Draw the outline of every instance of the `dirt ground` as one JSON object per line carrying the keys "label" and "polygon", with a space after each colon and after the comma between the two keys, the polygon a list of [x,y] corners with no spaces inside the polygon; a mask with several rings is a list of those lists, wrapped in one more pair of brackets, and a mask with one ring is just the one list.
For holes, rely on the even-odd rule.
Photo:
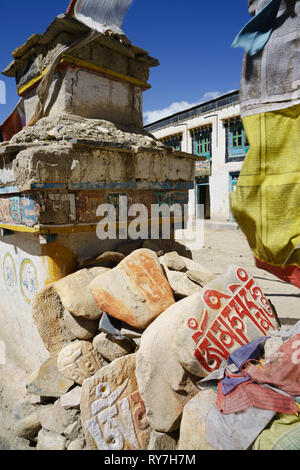
{"label": "dirt ground", "polygon": [[222,274],[226,272],[227,266],[231,264],[240,266],[246,268],[254,277],[266,296],[273,304],[281,321],[282,325],[294,325],[300,318],[300,290],[296,287],[282,281],[271,274],[256,267],[249,247],[246,238],[240,230],[216,230],[215,228],[205,227],[205,233],[204,248],[193,253],[194,260],[198,262],[216,274]]}

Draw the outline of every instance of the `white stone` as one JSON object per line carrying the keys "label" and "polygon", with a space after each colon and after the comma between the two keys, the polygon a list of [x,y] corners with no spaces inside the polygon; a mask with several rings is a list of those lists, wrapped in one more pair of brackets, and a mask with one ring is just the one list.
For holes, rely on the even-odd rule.
{"label": "white stone", "polygon": [[17,423],[15,427],[15,433],[18,437],[26,439],[31,439],[35,437],[38,433],[42,427],[41,424],[38,412],[34,412]]}
{"label": "white stone", "polygon": [[55,359],[51,357],[45,364],[43,364],[37,372],[32,374],[29,378],[29,383],[27,386],[27,390],[30,394],[37,395],[44,397],[59,397],[67,392],[74,384],[74,380],[66,377],[59,372]]}
{"label": "white stone", "polygon": [[63,433],[66,438],[71,441],[73,441],[78,437],[81,430],[81,426],[79,421],[74,421],[76,422],[71,423],[64,431]]}
{"label": "white stone", "polygon": [[164,258],[166,262],[167,267],[172,270],[181,271],[185,270],[186,268],[186,264],[183,258],[176,252],[169,252],[164,255]]}
{"label": "white stone", "polygon": [[77,339],[82,340],[88,340],[92,338],[96,334],[98,326],[99,320],[88,320],[82,317],[77,317],[73,315],[65,309],[64,311],[63,318],[66,326]]}
{"label": "white stone", "polygon": [[81,397],[82,389],[79,385],[69,392],[61,396],[60,401],[60,406],[66,410],[71,409],[79,409]]}
{"label": "white stone", "polygon": [[206,442],[206,418],[211,408],[216,404],[217,394],[211,389],[208,390],[202,391],[186,404],[184,408],[183,413],[180,430],[180,437],[178,446],[178,450],[186,451],[193,450],[216,450]]}
{"label": "white stone", "polygon": [[93,346],[96,351],[104,358],[112,362],[113,361],[130,353],[132,349],[131,345],[128,342],[124,341],[111,340],[106,333],[101,333],[95,337],[93,341]]}
{"label": "white stone", "polygon": [[61,434],[65,431],[65,429],[77,419],[79,413],[75,410],[66,410],[61,407],[59,399],[54,405],[44,406],[40,408],[39,413],[39,417],[43,428],[49,431],[52,431]]}
{"label": "white stone", "polygon": [[168,434],[164,433],[160,433],[154,430],[151,433],[149,445],[147,450],[153,450],[162,451],[166,450],[170,451],[172,450],[176,450],[177,446],[177,442],[175,438]]}
{"label": "white stone", "polygon": [[169,283],[175,295],[183,298],[195,294],[196,292],[200,292],[202,288],[197,284],[193,282],[189,279],[185,273],[170,270],[165,267],[166,275]]}
{"label": "white stone", "polygon": [[83,437],[80,437],[76,439],[69,444],[67,450],[70,451],[80,451],[84,449],[85,445],[85,441]]}
{"label": "white stone", "polygon": [[271,336],[271,338],[267,339],[267,340],[264,345],[264,354],[265,360],[268,360],[277,353],[278,349],[284,344],[283,341],[283,339],[279,336]]}
{"label": "white stone", "polygon": [[66,443],[67,441],[65,437],[61,435],[54,432],[45,430],[46,429],[43,429],[39,432],[38,437],[37,450],[44,451],[62,451],[66,450]]}

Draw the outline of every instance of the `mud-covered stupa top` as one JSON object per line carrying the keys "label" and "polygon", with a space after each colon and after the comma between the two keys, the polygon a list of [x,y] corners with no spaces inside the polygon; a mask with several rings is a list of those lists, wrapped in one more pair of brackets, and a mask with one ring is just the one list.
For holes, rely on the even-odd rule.
{"label": "mud-covered stupa top", "polygon": [[[69,46],[90,33],[91,29],[86,25],[67,14],[63,14],[56,17],[44,34],[36,34],[30,37],[24,44],[13,51],[12,55],[14,59],[3,72],[6,77],[16,77],[17,90],[20,95],[36,84],[52,62],[54,57],[62,47]],[[148,88],[147,83],[149,76],[149,68],[160,65],[158,60],[150,56],[147,51],[133,45],[124,34],[118,34],[108,30],[86,45],[72,51],[72,57],[63,56],[61,62],[69,62],[73,59],[83,66],[85,61],[92,65],[132,78],[132,82]]]}

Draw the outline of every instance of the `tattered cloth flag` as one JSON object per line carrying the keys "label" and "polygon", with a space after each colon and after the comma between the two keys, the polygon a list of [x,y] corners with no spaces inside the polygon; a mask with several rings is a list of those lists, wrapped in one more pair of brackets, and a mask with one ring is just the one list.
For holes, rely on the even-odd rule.
{"label": "tattered cloth flag", "polygon": [[250,20],[247,24],[241,31],[233,42],[232,47],[243,47],[247,53],[251,55],[255,55],[263,49],[268,41],[273,31],[275,24],[281,1],[282,0],[271,0],[266,6],[259,11],[254,18]]}
{"label": "tattered cloth flag", "polygon": [[0,125],[0,142],[4,141],[8,141],[17,133],[22,130],[26,123],[25,113],[24,106],[24,100],[22,97],[12,112],[2,125]]}
{"label": "tattered cloth flag", "polygon": [[66,14],[70,14],[76,18],[76,19],[92,29],[102,33],[109,30],[116,34],[123,34],[121,27],[125,17],[133,0],[71,0]]}

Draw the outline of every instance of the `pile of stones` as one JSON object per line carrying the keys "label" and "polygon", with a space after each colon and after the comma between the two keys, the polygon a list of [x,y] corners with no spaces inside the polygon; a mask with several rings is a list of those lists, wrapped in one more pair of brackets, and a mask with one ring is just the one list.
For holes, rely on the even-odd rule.
{"label": "pile of stones", "polygon": [[[210,449],[205,438],[205,418],[210,408],[216,403],[217,395],[213,390],[199,391],[197,382],[219,367],[239,340],[244,335],[246,342],[261,336],[263,326],[266,334],[278,326],[274,312],[251,276],[242,268],[230,267],[224,276],[216,276],[192,260],[175,252],[165,252],[146,242],[143,248],[134,251],[127,256],[121,253],[105,253],[93,260],[89,260],[79,271],[49,286],[37,296],[34,307],[34,318],[41,337],[50,354],[49,360],[30,378],[27,388],[31,403],[17,423],[15,432],[26,448],[41,450],[175,450]],[[229,308],[247,289],[252,301],[243,296],[250,312],[254,307],[269,319],[260,325],[250,314],[238,323],[237,314],[230,319],[232,327],[225,327],[226,320],[219,320]],[[211,344],[213,333],[215,337],[215,345]]]}

